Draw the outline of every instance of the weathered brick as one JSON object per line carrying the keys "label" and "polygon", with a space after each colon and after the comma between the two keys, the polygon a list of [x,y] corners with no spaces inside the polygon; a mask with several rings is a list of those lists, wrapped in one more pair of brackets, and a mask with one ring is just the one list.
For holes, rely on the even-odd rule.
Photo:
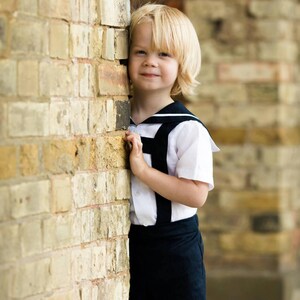
{"label": "weathered brick", "polygon": [[12,33],[11,48],[13,52],[18,53],[33,53],[43,55],[47,55],[49,52],[49,44],[48,37],[45,33],[47,30],[47,23],[42,21],[16,19],[16,20],[12,21],[11,28],[12,26]]}
{"label": "weathered brick", "polygon": [[50,210],[50,186],[49,181],[45,180],[30,182],[26,182],[14,185],[10,187],[11,193],[12,218],[18,218],[44,213],[48,213]]}
{"label": "weathered brick", "polygon": [[[40,220],[36,219],[36,220],[29,221],[21,224],[20,231],[21,240],[20,238],[22,255],[23,257],[30,256],[36,254],[38,254],[42,252],[42,224]],[[33,236],[33,232],[34,234],[34,239]]]}
{"label": "weathered brick", "polygon": [[89,243],[97,240],[98,238],[98,228],[100,212],[99,213],[99,208],[93,208],[95,209],[90,209],[82,210],[81,212],[80,235],[80,239],[82,243]]}
{"label": "weathered brick", "polygon": [[275,61],[286,62],[291,63],[297,61],[298,55],[298,45],[294,42],[288,41],[280,42],[262,42],[258,43],[258,59],[268,62],[267,61],[273,62]]}
{"label": "weathered brick", "polygon": [[245,40],[248,36],[248,24],[247,20],[243,19],[238,19],[236,20],[224,20],[222,23],[221,30],[219,31],[217,36],[221,41],[230,43],[230,42],[234,43]]}
{"label": "weathered brick", "polygon": [[94,247],[93,246],[91,250],[92,252],[92,259],[91,274],[93,279],[100,279],[105,277],[107,273],[106,264],[102,262],[106,261],[106,242],[101,242],[100,245]]}
{"label": "weathered brick", "polygon": [[106,130],[107,115],[106,112],[106,101],[102,100],[97,100],[93,101],[89,101],[89,119],[88,117],[89,125],[89,133],[91,134],[95,134],[104,133]]}
{"label": "weathered brick", "polygon": [[[103,185],[101,186],[97,186],[98,180],[98,175],[93,173],[78,173],[72,178],[73,190],[73,195],[75,207],[79,207],[78,208],[90,206],[96,204],[96,190],[97,188],[101,189],[102,192],[103,190]],[[105,181],[105,173],[100,173],[100,177],[103,181],[102,180],[103,184]]]}
{"label": "weathered brick", "polygon": [[117,27],[125,27],[129,25],[130,17],[130,4],[129,2],[125,0],[121,0],[105,1],[101,0],[100,10],[101,22],[102,25],[107,25]]}
{"label": "weathered brick", "polygon": [[71,256],[69,252],[59,252],[52,255],[50,265],[50,283],[48,283],[48,289],[50,284],[51,289],[65,288],[70,286],[71,280]]}
{"label": "weathered brick", "polygon": [[49,121],[50,125],[49,131],[50,135],[58,135],[69,136],[70,134],[71,129],[70,118],[70,104],[69,102],[61,101],[50,102],[50,104]]}
{"label": "weathered brick", "polygon": [[83,207],[98,204],[102,204],[107,202],[109,191],[108,193],[107,184],[106,172],[101,172],[97,173],[79,173],[74,176],[72,181],[73,183],[73,194],[74,202],[76,207]]}
{"label": "weathered brick", "polygon": [[299,98],[300,92],[300,88],[297,84],[293,83],[282,83],[280,84],[279,85],[279,98],[281,103],[290,104],[296,104],[300,103],[300,96]]}
{"label": "weathered brick", "polygon": [[241,128],[246,126],[250,123],[251,117],[248,110],[245,110],[245,106],[242,106],[232,105],[230,106],[224,106],[219,109],[216,125],[224,128],[225,127],[232,127]]}
{"label": "weathered brick", "polygon": [[217,144],[242,144],[246,141],[247,135],[247,130],[244,128],[231,128],[225,127],[227,128],[210,128],[210,132],[212,136]]}
{"label": "weathered brick", "polygon": [[4,54],[7,50],[7,44],[8,28],[8,24],[7,19],[5,15],[0,15],[0,56]]}
{"label": "weathered brick", "polygon": [[299,145],[300,143],[300,125],[293,127],[285,127],[279,128],[279,135],[281,143],[285,145]]}
{"label": "weathered brick", "polygon": [[96,146],[95,141],[95,139],[91,137],[87,138],[82,138],[77,141],[77,147],[79,163],[79,169],[82,170],[95,170],[95,155],[96,157],[95,150]]}
{"label": "weathered brick", "polygon": [[18,64],[18,91],[19,95],[24,96],[38,96],[39,91],[38,72],[39,68],[38,63],[37,61],[31,61],[25,60],[27,61],[20,61]]}
{"label": "weathered brick", "polygon": [[[249,111],[248,113],[250,117],[249,118],[249,126],[256,127],[263,127],[276,126],[278,123],[278,111],[279,111],[278,107],[270,105],[264,105],[256,104],[258,105],[253,105],[249,107],[248,106]],[[267,114],[264,112],[268,111],[269,113]]]}
{"label": "weathered brick", "polygon": [[0,11],[6,11],[10,12],[14,10],[16,6],[16,1],[14,0],[2,0],[0,4]]}
{"label": "weathered brick", "polygon": [[204,19],[208,18],[213,20],[217,20],[222,19],[226,17],[226,5],[224,1],[214,1],[204,0],[206,1],[201,1],[201,9],[199,9],[199,3],[196,1],[188,1],[186,5],[186,12],[191,19],[195,19],[199,18]]}
{"label": "weathered brick", "polygon": [[10,214],[9,212],[10,208],[10,194],[9,187],[7,186],[4,186],[0,187],[0,203],[1,201],[0,210],[0,222],[4,221],[8,219]]}
{"label": "weathered brick", "polygon": [[69,176],[56,176],[51,178],[52,195],[51,202],[51,211],[55,213],[69,211],[72,207],[73,200],[72,198],[72,194],[71,181]]}
{"label": "weathered brick", "polygon": [[290,66],[283,64],[254,63],[248,62],[250,63],[225,64],[220,64],[218,69],[219,79],[223,82],[269,82],[288,81],[292,78]]}
{"label": "weathered brick", "polygon": [[17,66],[16,61],[15,61],[7,59],[5,60],[0,60],[0,95],[4,95],[8,96],[12,95],[16,95],[17,87]]}
{"label": "weathered brick", "polygon": [[2,270],[0,273],[0,299],[8,299],[9,295],[9,288],[12,269],[11,267],[5,267],[7,268],[2,268]]}
{"label": "weathered brick", "polygon": [[39,5],[39,13],[43,16],[55,18],[62,19],[70,20],[71,14],[71,5],[69,0],[40,0]]}
{"label": "weathered brick", "polygon": [[255,232],[264,233],[266,233],[279,232],[281,228],[280,219],[278,215],[279,214],[265,214],[261,215],[253,216],[251,219],[252,230]]}
{"label": "weathered brick", "polygon": [[19,226],[16,224],[12,224],[10,225],[1,225],[0,228],[0,262],[3,263],[12,262],[17,260],[20,256],[20,245],[19,241],[20,239]]}
{"label": "weathered brick", "polygon": [[0,179],[8,179],[16,176],[17,168],[17,150],[15,147],[11,146],[1,146],[0,149]]}
{"label": "weathered brick", "polygon": [[71,128],[71,132],[75,135],[81,135],[88,134],[88,101],[72,101],[70,104],[70,114]]}
{"label": "weathered brick", "polygon": [[220,238],[221,246],[224,251],[242,251],[247,253],[262,254],[279,254],[289,250],[291,246],[289,239],[289,234],[285,232],[273,234],[260,234],[250,233],[244,232],[246,233],[234,233],[222,234]]}
{"label": "weathered brick", "polygon": [[49,136],[49,105],[46,103],[40,103],[30,102],[26,103],[20,102],[9,104],[8,110],[8,114],[9,134],[11,137],[34,136]]}
{"label": "weathered brick", "polygon": [[284,17],[289,17],[294,14],[295,4],[294,2],[289,0],[283,1],[266,1],[254,0],[256,1],[251,1],[251,2],[249,6],[249,13],[258,18],[267,17],[275,18]]}
{"label": "weathered brick", "polygon": [[130,105],[129,101],[115,101],[116,115],[116,125],[115,125],[117,130],[123,129],[127,129],[129,125],[130,119],[130,113],[131,115],[130,109]]}
{"label": "weathered brick", "polygon": [[113,131],[116,129],[116,110],[115,105],[113,100],[109,99],[106,102],[106,129],[108,132]]}
{"label": "weathered brick", "polygon": [[79,67],[79,95],[82,97],[93,97],[95,96],[97,91],[96,82],[96,71],[94,66],[90,64],[80,64]]}
{"label": "weathered brick", "polygon": [[40,96],[69,96],[73,95],[73,91],[71,71],[71,66],[66,65],[64,64],[45,62],[40,63]]}
{"label": "weathered brick", "polygon": [[16,268],[13,274],[12,285],[10,297],[17,298],[24,298],[33,295],[45,292],[50,275],[49,270],[50,260],[47,258],[42,258],[42,259],[31,262],[24,263]]}
{"label": "weathered brick", "polygon": [[18,11],[19,11],[26,14],[33,15],[37,15],[38,11],[38,0],[19,0],[17,6]]}
{"label": "weathered brick", "polygon": [[[293,38],[293,24],[292,22],[288,20],[268,19],[259,19],[261,20],[257,20],[251,24],[251,29],[249,32],[251,38],[258,40],[272,41],[277,40],[289,40]],[[274,34],[270,35],[270,33],[271,32]]]}
{"label": "weathered brick", "polygon": [[88,23],[90,24],[99,23],[98,12],[97,10],[98,2],[97,0],[91,0],[87,1],[83,0],[71,0],[70,4],[71,8],[71,17],[72,21],[79,22]]}
{"label": "weathered brick", "polygon": [[116,254],[116,273],[122,272],[126,272],[129,266],[129,260],[126,243],[127,243],[125,239],[117,239],[116,242],[115,250]]}
{"label": "weathered brick", "polygon": [[271,84],[273,83],[266,84],[254,83],[256,84],[249,83],[251,84],[247,84],[247,89],[248,95],[250,102],[265,103],[275,103],[279,102],[279,88],[277,84]]}
{"label": "weathered brick", "polygon": [[55,174],[64,173],[73,173],[78,165],[78,156],[76,144],[76,140],[53,140],[43,146],[43,156],[44,166],[47,171]]}
{"label": "weathered brick", "polygon": [[115,57],[115,30],[112,28],[105,28],[103,34],[103,45],[102,56],[104,59],[113,61]]}
{"label": "weathered brick", "polygon": [[87,280],[91,279],[91,275],[92,267],[91,269],[92,261],[92,249],[90,248],[84,248],[82,249],[75,249],[72,253],[72,258],[71,256],[72,262],[72,272],[75,280],[78,281]]}
{"label": "weathered brick", "polygon": [[300,106],[285,105],[281,105],[281,106],[279,109],[279,121],[281,126],[291,128],[296,127],[300,125]]}
{"label": "weathered brick", "polygon": [[87,58],[91,57],[92,34],[92,27],[87,25],[80,24],[71,24],[70,30],[71,44],[70,49],[70,53],[71,57]]}
{"label": "weathered brick", "polygon": [[127,170],[119,170],[115,176],[116,178],[116,184],[115,182],[116,188],[116,199],[120,200],[125,199],[129,199],[130,197],[130,172]]}
{"label": "weathered brick", "polygon": [[207,127],[211,127],[213,126],[216,119],[216,117],[217,111],[215,106],[212,102],[208,103],[200,103],[192,102],[194,103],[187,104],[186,107],[200,119],[202,120]]}
{"label": "weathered brick", "polygon": [[38,145],[34,144],[25,144],[27,145],[22,145],[20,149],[20,170],[22,175],[25,176],[31,176],[36,175],[38,174],[40,170],[39,153],[39,149]]}
{"label": "weathered brick", "polygon": [[66,22],[62,22],[52,21],[50,24],[50,56],[56,58],[67,59],[69,55],[69,26]]}
{"label": "weathered brick", "polygon": [[273,145],[277,144],[280,140],[279,137],[279,133],[277,128],[275,127],[268,127],[266,128],[252,128],[249,132],[249,140],[251,143],[265,145]]}
{"label": "weathered brick", "polygon": [[126,67],[122,65],[118,65],[108,64],[105,63],[98,66],[98,78],[99,89],[100,95],[128,95],[129,91],[128,79],[127,75],[127,71]]}
{"label": "weathered brick", "polygon": [[260,153],[264,151],[260,149],[258,151],[257,147],[248,145],[243,147],[236,145],[222,145],[222,151],[218,152],[218,154],[214,156],[214,161],[216,166],[219,166],[223,168],[234,167],[244,168],[249,167],[255,167],[261,159],[262,154]]}
{"label": "weathered brick", "polygon": [[226,170],[221,169],[217,168],[219,169],[215,169],[215,185],[219,187],[220,189],[224,189],[226,186],[230,186],[235,189],[245,189],[247,185],[248,181],[248,175],[246,169],[242,169],[240,170],[236,169],[232,170],[229,172]]}
{"label": "weathered brick", "polygon": [[102,50],[103,32],[103,27],[99,26],[94,26],[92,30],[92,37],[91,41],[92,45],[91,50],[91,57],[97,59],[98,61],[101,56],[102,58]]}
{"label": "weathered brick", "polygon": [[94,285],[90,282],[81,285],[79,293],[82,300],[98,300],[98,287]]}
{"label": "weathered brick", "polygon": [[[98,169],[109,168],[125,168],[127,164],[127,153],[125,147],[125,143],[121,134],[114,135],[108,136],[104,138],[98,139],[96,143],[97,151],[96,161]],[[108,154],[103,158],[103,153]]]}
{"label": "weathered brick", "polygon": [[[104,206],[100,208],[99,223],[99,237],[102,238],[120,236],[128,234],[129,226],[129,216],[128,218],[129,210],[129,205],[119,204],[118,205]],[[120,223],[120,219],[122,222]]]}
{"label": "weathered brick", "polygon": [[128,297],[128,290],[129,284],[128,279],[120,277],[121,278],[112,278],[100,283],[99,288],[99,293],[100,299],[127,299]]}
{"label": "weathered brick", "polygon": [[222,209],[226,211],[255,213],[275,212],[279,211],[282,205],[280,195],[277,190],[267,190],[257,191],[246,190],[242,191],[234,192],[228,191],[222,191],[220,194],[220,205]]}
{"label": "weathered brick", "polygon": [[115,58],[118,59],[127,59],[128,57],[128,31],[123,29],[115,29]]}
{"label": "weathered brick", "polygon": [[63,248],[72,246],[76,236],[73,235],[74,218],[70,215],[65,214],[63,215],[59,215],[55,216],[55,215],[50,218],[43,220],[43,246],[44,250],[51,250]]}

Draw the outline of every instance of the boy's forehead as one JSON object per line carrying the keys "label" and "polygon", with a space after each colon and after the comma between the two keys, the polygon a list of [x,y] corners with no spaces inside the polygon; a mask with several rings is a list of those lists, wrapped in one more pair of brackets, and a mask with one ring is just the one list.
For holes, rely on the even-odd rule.
{"label": "boy's forehead", "polygon": [[161,50],[162,48],[166,48],[166,44],[165,42],[171,37],[169,37],[162,31],[159,32],[159,38],[157,41],[157,35],[156,37],[154,36],[155,32],[153,27],[153,23],[151,20],[147,20],[147,21],[136,24],[132,33],[131,46],[143,46],[143,44],[151,44],[151,48],[154,50]]}

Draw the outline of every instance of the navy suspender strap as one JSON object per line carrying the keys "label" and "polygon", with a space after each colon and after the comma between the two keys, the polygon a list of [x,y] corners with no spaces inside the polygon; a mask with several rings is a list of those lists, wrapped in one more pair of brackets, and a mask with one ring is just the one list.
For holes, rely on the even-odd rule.
{"label": "navy suspender strap", "polygon": [[[152,167],[168,175],[167,155],[168,147],[168,135],[179,123],[183,122],[182,118],[179,122],[174,122],[163,123],[158,130],[154,138],[141,137],[143,145],[143,152],[151,155]],[[159,194],[155,192],[157,211],[157,217],[156,224],[168,223],[171,222],[171,217],[172,213],[171,206],[171,201],[163,197]],[[185,117],[183,121],[192,120],[196,119],[189,117]],[[176,120],[176,117],[173,117],[173,120]]]}

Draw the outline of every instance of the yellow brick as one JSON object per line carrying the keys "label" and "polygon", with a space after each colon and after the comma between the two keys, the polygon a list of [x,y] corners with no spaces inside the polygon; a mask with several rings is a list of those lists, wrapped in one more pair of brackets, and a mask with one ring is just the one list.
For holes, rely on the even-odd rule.
{"label": "yellow brick", "polygon": [[274,145],[279,143],[279,136],[278,129],[275,127],[269,127],[265,128],[252,128],[249,133],[249,140],[250,142],[255,144],[270,145]]}
{"label": "yellow brick", "polygon": [[16,154],[16,148],[11,146],[2,146],[4,147],[0,147],[0,179],[7,179],[16,176],[17,165]]}
{"label": "yellow brick", "polygon": [[54,140],[43,146],[44,168],[45,166],[46,171],[56,174],[65,173],[73,173],[78,165],[78,156],[76,144],[76,140]]}
{"label": "yellow brick", "polygon": [[292,127],[288,128],[279,128],[279,134],[282,144],[287,145],[299,145],[300,143],[300,127]]}
{"label": "yellow brick", "polygon": [[275,212],[280,210],[282,205],[281,200],[281,194],[277,191],[241,191],[237,192],[223,191],[220,194],[220,205],[223,210],[228,211],[243,212],[241,211],[248,212],[266,212],[275,211]]}
{"label": "yellow brick", "polygon": [[26,145],[22,145],[20,151],[20,170],[22,174],[22,175],[26,176],[35,175],[39,173],[39,152],[38,145],[30,144]]}
{"label": "yellow brick", "polygon": [[78,140],[76,145],[78,149],[78,153],[79,165],[80,170],[95,169],[96,165],[95,162],[96,152],[96,142],[94,138],[82,138]]}
{"label": "yellow brick", "polygon": [[291,249],[291,240],[290,233],[286,232],[267,234],[256,234],[249,232],[244,232],[242,233],[236,233],[222,234],[220,237],[221,248],[226,251],[234,251],[247,253],[262,254],[282,254]]}
{"label": "yellow brick", "polygon": [[96,161],[98,169],[124,168],[127,164],[127,154],[125,148],[125,143],[123,139],[123,135],[119,135],[114,135],[108,136],[97,141]]}
{"label": "yellow brick", "polygon": [[214,140],[217,144],[244,144],[244,143],[246,139],[247,132],[245,128],[209,128],[210,133]]}

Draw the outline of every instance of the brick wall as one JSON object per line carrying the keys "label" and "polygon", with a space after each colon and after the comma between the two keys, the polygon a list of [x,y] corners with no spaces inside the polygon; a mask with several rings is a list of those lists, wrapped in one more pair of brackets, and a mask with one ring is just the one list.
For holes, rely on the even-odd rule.
{"label": "brick wall", "polygon": [[186,0],[184,9],[195,25],[201,42],[203,57],[203,65],[199,79],[202,84],[199,89],[199,96],[189,98],[189,106],[208,126],[215,140],[222,151],[215,155],[215,174],[216,188],[210,195],[205,207],[199,211],[200,221],[206,242],[206,261],[208,273],[208,296],[210,300],[278,300],[300,300],[300,294],[300,169],[300,26],[300,0]]}
{"label": "brick wall", "polygon": [[46,299],[57,300],[128,299],[128,255],[127,250],[129,179],[122,138],[122,129],[128,126],[129,109],[126,67],[122,63],[127,57],[127,27],[129,20],[129,0],[0,0],[0,251],[0,299]]}

